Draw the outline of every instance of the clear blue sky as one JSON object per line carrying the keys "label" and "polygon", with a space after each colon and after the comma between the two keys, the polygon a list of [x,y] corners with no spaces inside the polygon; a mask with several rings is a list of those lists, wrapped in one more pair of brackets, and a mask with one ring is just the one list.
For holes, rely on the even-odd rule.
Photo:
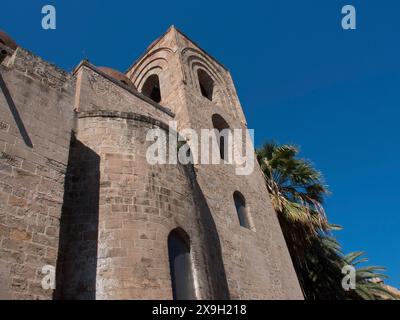
{"label": "clear blue sky", "polygon": [[[231,70],[250,127],[255,129],[256,145],[267,139],[274,139],[281,143],[293,143],[301,146],[303,156],[311,160],[324,174],[332,192],[327,202],[327,209],[330,220],[346,228],[337,235],[346,251],[367,251],[371,264],[386,266],[391,277],[389,283],[400,287],[399,225],[400,135],[398,123],[400,116],[400,2],[396,0],[340,1],[336,0],[224,1],[121,1],[76,1],[2,0],[1,7],[0,27],[12,35],[20,45],[69,71],[85,56],[96,65],[105,65],[124,70],[139,56],[152,41],[174,24]],[[41,29],[41,7],[45,4],[55,4],[57,11],[57,31],[45,31]],[[344,31],[341,27],[341,7],[351,3],[357,8],[357,31]]]}

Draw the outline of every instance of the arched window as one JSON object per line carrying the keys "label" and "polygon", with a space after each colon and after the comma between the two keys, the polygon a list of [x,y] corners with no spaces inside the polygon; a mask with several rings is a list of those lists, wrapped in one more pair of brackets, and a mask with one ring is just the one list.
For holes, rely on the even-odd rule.
{"label": "arched window", "polygon": [[161,95],[159,79],[158,75],[154,74],[147,78],[142,88],[142,94],[143,94],[148,97],[154,101],[158,103],[161,101]]}
{"label": "arched window", "polygon": [[214,86],[214,82],[210,76],[209,77],[208,73],[201,69],[198,69],[197,73],[201,92],[203,96],[212,101],[213,97]]}
{"label": "arched window", "polygon": [[228,137],[229,137],[226,133],[225,135],[221,134],[222,131],[226,129],[230,129],[230,128],[227,122],[218,114],[214,114],[212,117],[212,121],[214,129],[215,129],[220,133],[218,142],[220,153],[221,159],[225,160],[225,157],[228,153],[228,148],[229,144]]}
{"label": "arched window", "polygon": [[191,263],[189,239],[186,233],[180,229],[175,229],[169,234],[168,241],[168,246],[170,270],[172,283],[173,296],[174,300],[193,300],[196,298],[195,294],[193,274]]}
{"label": "arched window", "polygon": [[246,206],[245,198],[244,197],[240,192],[236,191],[233,195],[235,205],[240,225],[243,227],[250,229],[251,228],[247,211]]}

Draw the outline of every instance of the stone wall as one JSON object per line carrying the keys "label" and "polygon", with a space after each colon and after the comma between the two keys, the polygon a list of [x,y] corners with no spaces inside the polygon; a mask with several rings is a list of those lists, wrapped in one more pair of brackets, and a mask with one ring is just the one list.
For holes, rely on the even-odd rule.
{"label": "stone wall", "polygon": [[[260,168],[254,162],[255,171],[247,176],[236,176],[235,165],[222,163],[218,165],[195,165],[198,184],[215,222],[220,241],[223,260],[231,298],[236,299],[303,299],[302,294],[277,217],[271,205]],[[197,130],[200,137],[200,129],[213,129],[212,116],[217,114],[223,117],[231,129],[246,129],[246,123],[232,79],[227,69],[175,28],[170,28],[168,32],[151,46],[146,53],[131,68],[128,73],[135,84],[139,81],[147,68],[159,69],[160,82],[171,74],[180,76],[180,81],[166,81],[161,87],[168,91],[178,92],[176,96],[168,95],[169,100],[160,101],[169,105],[176,114],[179,129],[191,128]],[[245,198],[248,215],[253,227],[249,229],[240,226],[233,199],[234,191],[239,191]],[[197,75],[198,70],[204,70],[213,81],[214,91],[212,101],[202,96]]]}
{"label": "stone wall", "polygon": [[42,290],[41,281],[44,276],[40,273],[44,265],[56,265],[59,237],[59,222],[63,197],[64,176],[66,171],[73,118],[73,103],[74,81],[73,77],[19,47],[10,59],[6,59],[0,67],[0,239],[0,298],[17,299],[52,299],[52,290]]}
{"label": "stone wall", "polygon": [[132,90],[117,82],[112,78],[108,76],[92,65],[88,63],[83,63],[77,68],[75,72],[77,79],[77,83],[75,103],[75,107],[77,111],[99,111],[133,112],[156,119],[160,121],[168,122],[169,120],[173,120],[174,115],[168,107],[163,107],[150,99],[140,94],[136,90]]}
{"label": "stone wall", "polygon": [[228,298],[228,292],[215,225],[203,199],[197,192],[195,174],[190,168],[174,165],[160,165],[150,166],[146,159],[146,151],[151,142],[145,142],[148,129],[156,128],[156,121],[136,114],[108,112],[81,112],[79,116],[76,140],[72,146],[73,153],[78,155],[73,162],[70,190],[66,190],[69,220],[60,227],[69,229],[66,239],[63,262],[62,273],[69,281],[63,281],[62,298],[84,299],[88,298],[105,299],[172,299],[171,282],[168,258],[167,239],[170,232],[176,228],[182,228],[190,237],[193,263],[195,271],[196,294],[198,298]]}

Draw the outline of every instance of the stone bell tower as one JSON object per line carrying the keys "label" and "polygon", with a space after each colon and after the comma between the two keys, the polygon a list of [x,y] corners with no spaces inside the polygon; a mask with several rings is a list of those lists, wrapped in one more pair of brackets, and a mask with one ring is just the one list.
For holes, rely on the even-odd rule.
{"label": "stone bell tower", "polygon": [[[266,299],[303,298],[296,276],[276,215],[272,207],[259,165],[255,164],[253,172],[249,175],[236,175],[234,166],[221,161],[221,165],[209,165],[195,164],[195,170],[198,187],[215,223],[220,242],[224,269],[228,285],[229,296],[234,299]],[[225,129],[246,129],[247,125],[230,72],[221,64],[181,32],[172,26],[164,35],[151,44],[146,53],[129,68],[127,74],[139,91],[146,92],[149,78],[155,80],[160,91],[159,98],[160,104],[171,109],[178,123],[178,129],[191,128],[197,130],[206,128]]]}

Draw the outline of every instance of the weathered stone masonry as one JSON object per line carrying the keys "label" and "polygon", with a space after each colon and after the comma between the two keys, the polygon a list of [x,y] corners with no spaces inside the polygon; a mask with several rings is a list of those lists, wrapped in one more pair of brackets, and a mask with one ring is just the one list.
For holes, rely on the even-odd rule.
{"label": "weathered stone masonry", "polygon": [[[148,165],[145,155],[150,142],[145,139],[148,129],[161,128],[168,131],[168,121],[178,120],[178,128],[212,128],[212,115],[217,114],[223,117],[231,128],[246,128],[246,122],[229,72],[179,31],[172,27],[162,36],[124,74],[105,68],[98,68],[85,61],[78,65],[72,74],[65,73],[23,49],[9,46],[0,68],[0,298],[23,299],[172,299],[172,293],[167,241],[171,230],[180,229],[188,235],[196,299],[302,299],[301,291],[275,214],[271,206],[259,167],[249,176],[236,176],[232,165]],[[252,229],[240,227],[233,200],[234,191],[238,191],[245,197]],[[45,265],[57,266],[57,290],[43,290],[41,269]],[[214,84],[212,101],[204,97],[197,78],[199,70],[206,72]],[[143,94],[151,76],[158,79],[161,95],[159,104]]]}
{"label": "weathered stone masonry", "polygon": [[53,293],[43,291],[40,283],[42,278],[41,270],[44,265],[56,265],[58,252],[59,222],[63,200],[65,172],[66,172],[73,118],[73,111],[75,80],[73,76],[64,72],[45,62],[19,47],[0,67],[0,119],[1,123],[0,132],[0,293],[2,298],[23,299],[50,299]]}

